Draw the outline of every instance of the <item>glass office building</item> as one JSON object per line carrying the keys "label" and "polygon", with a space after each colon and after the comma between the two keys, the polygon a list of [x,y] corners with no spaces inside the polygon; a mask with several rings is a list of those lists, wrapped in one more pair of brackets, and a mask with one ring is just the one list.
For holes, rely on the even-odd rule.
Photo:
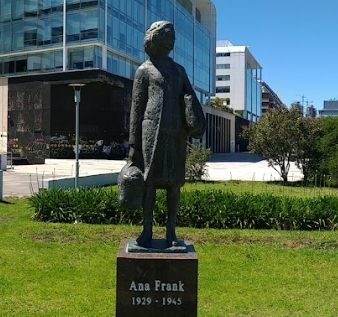
{"label": "glass office building", "polygon": [[0,75],[7,77],[25,75],[32,73],[46,73],[85,69],[102,69],[112,74],[132,79],[137,68],[146,58],[143,47],[143,40],[145,31],[150,24],[157,20],[168,20],[174,23],[176,31],[176,44],[172,56],[174,60],[183,65],[202,102],[207,95],[214,92],[215,52],[215,36],[216,14],[214,4],[209,0],[11,0],[0,0]]}

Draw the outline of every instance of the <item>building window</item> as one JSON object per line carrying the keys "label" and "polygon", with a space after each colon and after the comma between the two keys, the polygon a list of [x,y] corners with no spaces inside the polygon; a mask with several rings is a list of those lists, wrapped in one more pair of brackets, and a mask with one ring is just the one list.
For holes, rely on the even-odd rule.
{"label": "building window", "polygon": [[80,31],[81,19],[81,15],[78,13],[67,14],[67,42],[70,41],[79,41],[80,39]]}
{"label": "building window", "polygon": [[227,53],[222,52],[218,52],[220,53],[216,53],[216,57],[228,57],[231,55],[228,51]]}
{"label": "building window", "polygon": [[23,27],[23,23],[24,22],[20,21],[12,24],[12,50],[18,50],[23,48],[24,46],[24,38]]}
{"label": "building window", "polygon": [[4,74],[10,74],[15,72],[15,66],[14,61],[5,61],[4,64]]}
{"label": "building window", "polygon": [[56,27],[52,27],[51,29],[52,43],[59,43],[63,41],[63,26],[58,26]]}
{"label": "building window", "polygon": [[230,64],[216,64],[216,69],[230,69]]}
{"label": "building window", "polygon": [[38,0],[26,0],[24,4],[24,16],[27,17],[36,17],[38,14]]}
{"label": "building window", "polygon": [[15,64],[16,68],[15,66],[16,70],[15,68],[16,73],[28,72],[27,71],[27,59],[18,59],[20,60],[16,60]]}
{"label": "building window", "polygon": [[63,0],[51,0],[52,13],[53,12],[62,12],[63,10]]}
{"label": "building window", "polygon": [[31,29],[33,30],[28,30],[24,32],[24,45],[27,46],[36,46],[37,44],[37,29]]}
{"label": "building window", "polygon": [[20,0],[12,0],[12,18],[13,20],[22,19],[24,15],[24,1]]}
{"label": "building window", "polygon": [[27,61],[27,67],[28,71],[40,71],[41,69],[41,55],[39,54],[29,55]]}
{"label": "building window", "polygon": [[7,0],[0,0],[0,9],[1,7],[0,16],[0,20],[1,22],[10,21],[11,19],[11,1]]}
{"label": "building window", "polygon": [[91,39],[99,37],[98,36],[98,21],[97,10],[92,10],[94,11],[90,11],[82,12],[81,21],[81,40]]}
{"label": "building window", "polygon": [[[71,69],[83,69],[84,56],[84,52],[83,48],[77,48],[75,49],[69,49],[68,54],[68,61],[69,63],[68,68]],[[87,62],[88,64],[88,61]]]}
{"label": "building window", "polygon": [[59,51],[55,51],[54,58],[54,64],[55,69],[62,69],[63,67],[63,54],[62,50],[57,50]]}
{"label": "building window", "polygon": [[67,3],[67,11],[79,9],[80,7],[80,1],[78,0],[68,0]]}
{"label": "building window", "polygon": [[68,54],[69,61],[68,68],[71,69],[79,69],[88,68],[101,67],[102,63],[102,56],[101,51],[98,47],[90,46],[89,47],[69,49]]}
{"label": "building window", "polygon": [[125,77],[127,76],[126,71],[126,60],[123,58],[113,54],[109,52],[108,54],[107,65],[108,71],[109,71],[120,76]]}
{"label": "building window", "polygon": [[216,77],[216,80],[219,81],[229,81],[230,79],[230,75],[220,75]]}
{"label": "building window", "polygon": [[82,0],[81,3],[81,8],[89,7],[93,6],[97,6],[98,4],[98,0]]}
{"label": "building window", "polygon": [[46,52],[41,54],[41,69],[45,71],[52,69],[54,69],[54,52]]}
{"label": "building window", "polygon": [[216,93],[230,93],[230,86],[223,86],[221,87],[216,87]]}
{"label": "building window", "polygon": [[197,7],[195,12],[197,13],[195,13],[196,19],[200,24],[201,22],[201,12]]}
{"label": "building window", "polygon": [[69,42],[83,40],[93,39],[98,38],[98,21],[97,10],[84,11],[72,13],[67,15],[67,41]]}
{"label": "building window", "polygon": [[191,14],[192,12],[192,4],[190,0],[178,0],[177,2],[185,9]]}
{"label": "building window", "polygon": [[84,68],[93,68],[94,66],[94,49],[91,47],[87,47],[85,48],[84,49]]}

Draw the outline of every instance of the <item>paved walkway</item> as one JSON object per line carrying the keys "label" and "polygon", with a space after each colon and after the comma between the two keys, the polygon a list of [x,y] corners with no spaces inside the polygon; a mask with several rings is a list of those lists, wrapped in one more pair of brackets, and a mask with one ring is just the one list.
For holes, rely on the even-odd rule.
{"label": "paved walkway", "polygon": [[[269,167],[267,161],[256,155],[249,153],[226,153],[224,154],[214,154],[208,163],[208,180],[218,180],[216,181],[229,180],[266,181],[282,180],[279,175],[272,167]],[[289,180],[293,181],[302,180],[302,173],[292,162],[289,173]]]}
{"label": "paved walkway", "polygon": [[[207,165],[208,171],[207,180],[245,180],[264,181],[281,180],[278,174],[273,168],[269,167],[266,161],[255,155],[248,153],[227,153],[223,154],[214,154]],[[4,185],[4,196],[22,196],[29,195],[33,192],[36,192],[45,179],[68,176],[73,176],[75,169],[75,161],[66,159],[47,159],[45,164],[41,165],[18,165],[3,173]],[[80,160],[80,176],[92,175],[115,172],[119,172],[126,162],[123,160],[86,160]],[[301,172],[293,165],[290,170],[289,176],[291,181],[301,179]]]}

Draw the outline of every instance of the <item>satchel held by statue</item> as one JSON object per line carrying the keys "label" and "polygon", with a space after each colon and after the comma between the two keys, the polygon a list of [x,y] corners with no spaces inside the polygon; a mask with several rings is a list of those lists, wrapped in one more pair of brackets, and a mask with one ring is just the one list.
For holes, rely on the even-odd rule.
{"label": "satchel held by statue", "polygon": [[144,191],[144,179],[143,172],[136,166],[131,163],[127,163],[122,169],[119,175],[118,184],[119,196],[119,200],[122,206],[129,209],[138,209],[142,207]]}

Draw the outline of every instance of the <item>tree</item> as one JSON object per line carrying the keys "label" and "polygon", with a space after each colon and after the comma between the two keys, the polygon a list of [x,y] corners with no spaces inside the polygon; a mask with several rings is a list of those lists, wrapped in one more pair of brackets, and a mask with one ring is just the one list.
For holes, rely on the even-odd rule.
{"label": "tree", "polygon": [[229,106],[230,102],[230,98],[225,98],[225,99],[217,97],[216,97],[212,99],[211,100],[211,106],[225,111],[231,113],[232,113],[235,111]]}
{"label": "tree", "polygon": [[211,105],[214,107],[223,107],[225,102],[225,99],[217,97],[216,97],[212,99],[211,100]]}
{"label": "tree", "polygon": [[251,125],[246,133],[246,135],[249,140],[249,149],[267,159],[270,166],[274,168],[279,174],[285,183],[287,178],[290,167],[290,163],[294,161],[297,167],[302,170],[305,182],[315,174],[319,167],[323,156],[322,152],[317,145],[322,134],[321,122],[315,118],[304,118],[297,109],[280,108],[271,110],[264,116],[260,120],[256,125]]}
{"label": "tree", "polygon": [[316,172],[319,168],[322,157],[322,153],[321,152],[316,145],[318,142],[322,134],[322,130],[320,121],[316,118],[307,118],[301,117],[296,121],[298,133],[295,144],[295,152],[296,166],[302,170],[305,183],[312,176],[314,176]]}
{"label": "tree", "polygon": [[285,108],[271,109],[259,120],[257,124],[252,124],[244,131],[244,135],[249,141],[249,150],[264,157],[268,162],[268,164],[278,172],[284,182],[287,182],[291,162],[295,160],[296,140],[299,134],[299,125],[295,123],[299,120],[301,120],[299,113],[293,109],[289,110]]}
{"label": "tree", "polygon": [[317,143],[317,149],[321,154],[321,161],[319,165],[319,172],[323,175],[330,175],[332,183],[332,185],[338,186],[338,117],[325,117],[319,119],[322,131],[321,139]]}

